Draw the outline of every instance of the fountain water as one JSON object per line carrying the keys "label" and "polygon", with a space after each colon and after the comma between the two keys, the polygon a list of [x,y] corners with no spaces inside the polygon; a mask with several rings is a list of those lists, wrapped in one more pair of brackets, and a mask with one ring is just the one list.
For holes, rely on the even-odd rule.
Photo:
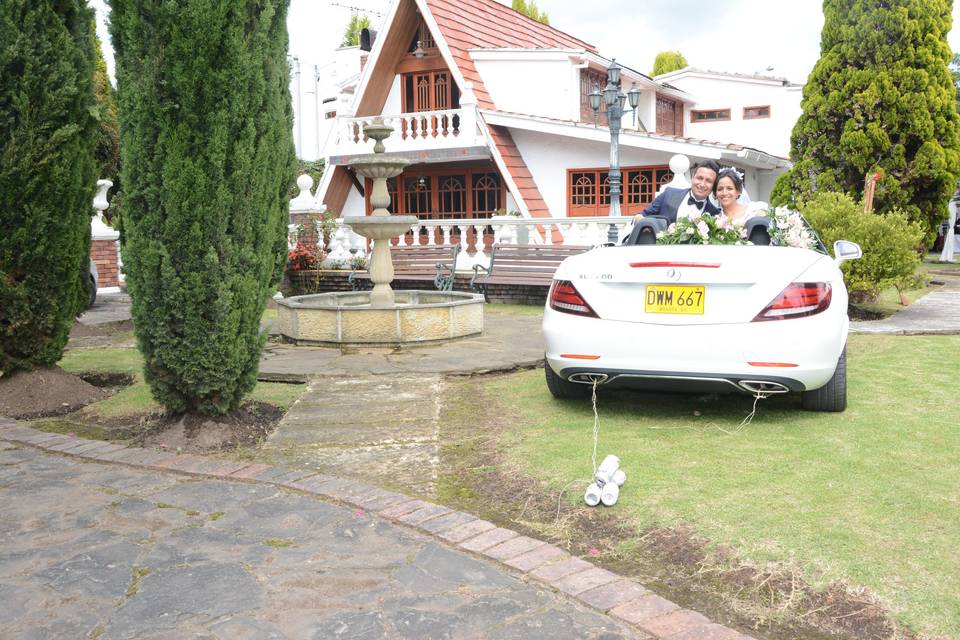
{"label": "fountain water", "polygon": [[370,202],[375,209],[370,216],[349,216],[342,219],[358,234],[374,241],[369,267],[373,290],[368,292],[328,293],[293,297],[278,301],[278,317],[281,334],[289,341],[307,344],[366,345],[398,345],[446,340],[481,333],[483,329],[483,296],[469,293],[429,291],[393,291],[390,285],[394,276],[390,252],[390,241],[410,230],[417,221],[416,216],[398,216],[389,214],[390,197],[386,185],[387,179],[398,176],[409,163],[406,159],[385,157],[383,142],[394,130],[377,121],[364,127],[365,136],[376,141],[373,154],[355,159],[350,165],[356,173],[373,180]]}

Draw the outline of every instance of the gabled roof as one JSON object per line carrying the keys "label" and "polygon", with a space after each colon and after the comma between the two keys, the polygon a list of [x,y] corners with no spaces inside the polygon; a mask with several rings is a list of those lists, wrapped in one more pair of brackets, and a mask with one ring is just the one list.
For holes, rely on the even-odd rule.
{"label": "gabled roof", "polygon": [[[494,0],[419,0],[427,6],[431,20],[440,31],[438,40],[445,44],[454,63],[465,81],[472,83],[479,107],[483,109],[496,109],[495,105],[487,90],[470,54],[470,49],[493,48],[538,49],[576,49],[596,54],[597,50],[593,45],[530,18]],[[508,175],[522,201],[521,208],[526,208],[532,217],[550,217],[550,212],[507,128],[491,126],[487,129],[495,149],[495,161]]]}
{"label": "gabled roof", "polygon": [[495,108],[469,53],[469,49],[486,48],[553,49],[581,49],[593,53],[598,53],[594,46],[575,37],[532,19],[495,0],[424,0],[465,79],[472,82],[481,108]]}

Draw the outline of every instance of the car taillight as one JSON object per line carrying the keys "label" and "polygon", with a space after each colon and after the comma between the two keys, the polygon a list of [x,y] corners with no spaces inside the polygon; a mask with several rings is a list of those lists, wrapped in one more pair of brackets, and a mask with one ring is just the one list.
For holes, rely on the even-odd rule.
{"label": "car taillight", "polygon": [[785,288],[769,305],[754,318],[753,322],[798,318],[817,314],[827,309],[831,303],[832,295],[832,289],[830,283],[792,283]]}
{"label": "car taillight", "polygon": [[549,304],[550,308],[560,312],[589,317],[599,318],[570,281],[556,280],[552,283],[549,295]]}

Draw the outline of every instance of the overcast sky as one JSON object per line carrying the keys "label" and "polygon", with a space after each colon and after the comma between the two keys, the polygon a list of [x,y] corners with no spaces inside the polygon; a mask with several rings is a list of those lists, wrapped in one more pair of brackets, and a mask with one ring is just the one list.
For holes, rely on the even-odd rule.
{"label": "overcast sky", "polygon": [[[663,50],[680,50],[692,66],[717,70],[750,73],[773,67],[769,73],[803,83],[819,55],[819,39],[823,21],[821,0],[717,0],[713,2],[678,2],[674,0],[604,0],[586,4],[569,0],[538,0],[538,6],[549,13],[551,25],[595,45],[605,57],[615,57],[622,63],[643,72],[649,72],[656,53]],[[374,25],[379,24],[390,5],[390,0],[291,0],[288,24],[291,39],[290,53],[310,65],[324,63],[332,49],[339,45],[345,27],[354,9],[366,10]],[[89,0],[98,12],[98,29],[101,39],[107,39],[104,17],[106,0]],[[953,51],[960,51],[960,30],[954,29],[949,38]],[[954,5],[954,24],[960,23],[960,1]],[[112,70],[112,50],[106,45],[105,53]]]}

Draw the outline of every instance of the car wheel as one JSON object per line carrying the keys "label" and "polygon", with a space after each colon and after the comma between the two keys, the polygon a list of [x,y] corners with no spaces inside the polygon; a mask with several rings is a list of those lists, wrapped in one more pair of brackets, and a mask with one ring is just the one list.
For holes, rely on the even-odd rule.
{"label": "car wheel", "polygon": [[91,276],[88,282],[88,286],[89,292],[87,309],[92,308],[96,302],[97,292],[97,288],[96,283],[93,277]]}
{"label": "car wheel", "polygon": [[810,391],[803,392],[801,396],[801,405],[804,410],[815,411],[842,412],[846,407],[846,350],[844,346],[837,364],[836,370],[830,380],[823,387]]}
{"label": "car wheel", "polygon": [[553,396],[558,399],[585,399],[591,397],[592,391],[591,387],[585,384],[573,383],[565,380],[553,371],[549,363],[545,363],[545,374],[547,387]]}

